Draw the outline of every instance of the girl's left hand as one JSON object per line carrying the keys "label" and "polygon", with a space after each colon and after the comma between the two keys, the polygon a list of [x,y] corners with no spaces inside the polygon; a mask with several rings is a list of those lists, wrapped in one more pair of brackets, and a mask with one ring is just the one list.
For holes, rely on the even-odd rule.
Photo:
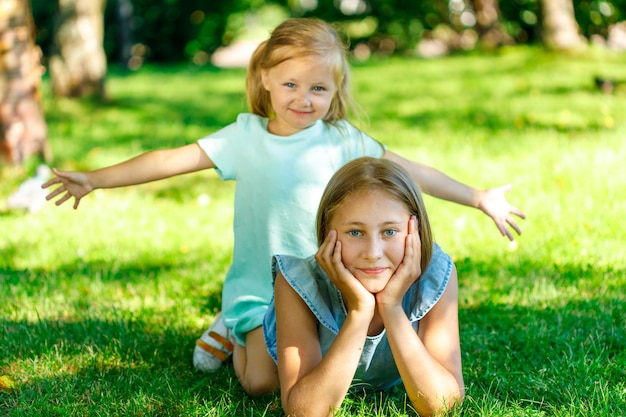
{"label": "girl's left hand", "polygon": [[511,242],[515,239],[509,228],[510,226],[519,236],[522,233],[520,228],[516,223],[511,215],[515,215],[522,219],[525,219],[525,214],[515,207],[508,203],[504,195],[512,188],[511,184],[503,186],[489,189],[484,192],[481,199],[478,204],[478,208],[486,214],[491,217],[502,235],[507,237]]}
{"label": "girl's left hand", "polygon": [[421,275],[421,243],[417,227],[417,220],[415,216],[410,216],[408,227],[408,233],[405,242],[405,252],[403,260],[383,290],[376,294],[376,303],[382,308],[396,306],[401,306],[404,295],[409,288]]}

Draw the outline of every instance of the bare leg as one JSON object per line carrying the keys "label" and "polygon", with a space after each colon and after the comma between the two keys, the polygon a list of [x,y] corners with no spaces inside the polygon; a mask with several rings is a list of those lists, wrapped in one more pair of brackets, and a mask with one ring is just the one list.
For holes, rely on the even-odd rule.
{"label": "bare leg", "polygon": [[262,327],[259,327],[249,332],[246,336],[246,347],[242,346],[236,343],[233,355],[233,364],[235,372],[243,389],[250,395],[261,395],[273,392],[279,387],[277,368],[274,362],[267,351],[264,339]]}

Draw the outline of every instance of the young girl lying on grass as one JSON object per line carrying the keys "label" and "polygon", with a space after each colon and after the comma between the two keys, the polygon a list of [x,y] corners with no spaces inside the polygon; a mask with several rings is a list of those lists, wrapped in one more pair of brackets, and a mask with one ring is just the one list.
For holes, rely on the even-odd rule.
{"label": "young girl lying on grass", "polygon": [[388,389],[401,381],[413,406],[420,415],[433,415],[459,404],[464,395],[458,324],[457,276],[453,261],[434,242],[420,191],[408,173],[399,165],[388,160],[364,157],[349,162],[332,177],[322,197],[317,216],[317,235],[319,249],[314,256],[303,258],[287,255],[276,255],[273,262],[275,275],[275,297],[265,318],[264,330],[267,347],[277,364],[284,412],[291,416],[330,416],[338,409],[350,389]]}

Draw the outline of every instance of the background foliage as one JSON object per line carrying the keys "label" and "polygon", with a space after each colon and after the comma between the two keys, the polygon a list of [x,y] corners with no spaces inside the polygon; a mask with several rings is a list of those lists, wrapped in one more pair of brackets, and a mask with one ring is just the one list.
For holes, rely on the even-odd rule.
{"label": "background foliage", "polygon": [[[286,0],[240,0],[218,1],[194,0],[132,0],[134,15],[132,22],[135,42],[143,48],[140,52],[150,62],[180,62],[213,53],[217,48],[238,38],[253,36],[263,40],[276,22],[287,16],[316,16],[332,22],[343,22],[354,44],[363,41],[383,53],[390,53],[383,39],[391,39],[394,45],[393,52],[400,53],[412,50],[424,35],[441,25],[448,25],[458,31],[466,29],[458,20],[459,13],[472,10],[471,4],[458,0],[422,0],[418,1],[396,0],[340,1],[322,0],[316,1]],[[596,34],[606,36],[610,24],[626,19],[626,0],[574,0],[575,14],[583,35],[587,37]],[[502,14],[502,23],[509,35],[519,43],[536,43],[538,39],[540,12],[537,0],[499,1]],[[42,46],[46,55],[50,48],[54,21],[55,2],[47,0],[33,0],[33,11],[38,29],[37,40]],[[105,18],[105,48],[110,60],[116,60],[119,54],[117,7],[119,0],[108,0]]]}

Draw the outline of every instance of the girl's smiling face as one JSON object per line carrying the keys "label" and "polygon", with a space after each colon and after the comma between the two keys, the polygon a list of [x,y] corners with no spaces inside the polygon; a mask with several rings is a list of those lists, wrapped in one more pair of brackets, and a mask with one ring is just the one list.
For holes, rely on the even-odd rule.
{"label": "girl's smiling face", "polygon": [[337,231],[337,238],[342,244],[342,261],[344,265],[361,283],[369,292],[376,293],[383,290],[391,277],[404,258],[406,240],[411,214],[403,203],[393,198],[387,193],[381,190],[368,190],[354,193],[350,195],[337,207],[330,221],[329,229]]}
{"label": "girl's smiling face", "polygon": [[327,114],[337,90],[333,70],[323,57],[312,55],[289,59],[261,73],[264,88],[269,92],[275,116],[269,123],[268,130],[275,135],[288,136],[298,132],[311,126]]}

